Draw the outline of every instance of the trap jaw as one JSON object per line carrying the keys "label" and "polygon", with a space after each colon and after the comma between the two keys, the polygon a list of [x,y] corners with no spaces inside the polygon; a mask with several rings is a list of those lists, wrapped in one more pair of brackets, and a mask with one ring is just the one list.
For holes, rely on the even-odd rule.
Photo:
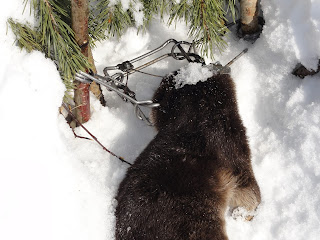
{"label": "trap jaw", "polygon": [[[96,82],[106,87],[110,91],[116,92],[123,100],[131,102],[134,106],[134,112],[138,119],[145,121],[149,125],[153,125],[143,112],[140,107],[147,107],[151,108],[158,107],[159,103],[154,103],[150,100],[140,101],[137,100],[134,92],[130,90],[128,86],[124,83],[124,79],[129,77],[132,73],[138,72],[153,76],[157,76],[152,74],[141,72],[141,70],[158,62],[168,57],[172,57],[176,60],[186,60],[189,62],[193,62],[200,63],[206,67],[215,74],[230,74],[230,65],[245,53],[246,53],[248,49],[244,50],[226,65],[222,66],[219,62],[206,65],[204,59],[197,54],[194,42],[192,43],[184,41],[178,41],[174,39],[169,39],[157,48],[132,60],[124,62],[115,66],[109,66],[104,68],[103,72],[105,76],[94,74],[93,75],[83,72],[76,73],[75,79],[82,82],[87,83]],[[171,43],[173,43],[170,53],[165,54],[158,57],[135,68],[133,64],[134,64],[158,52],[163,49]],[[114,70],[118,70],[119,71],[110,76],[109,72]],[[184,49],[183,46],[188,47],[188,51]],[[156,77],[162,77],[161,75]]]}
{"label": "trap jaw", "polygon": [[[124,79],[130,77],[128,76],[136,72],[142,73],[148,75],[159,77],[163,77],[164,76],[159,76],[143,72],[141,70],[150,66],[169,57],[171,57],[176,60],[185,60],[185,59],[189,62],[195,62],[199,63],[204,64],[204,59],[199,56],[196,51],[194,43],[183,41],[178,41],[174,39],[169,39],[157,48],[142,55],[133,59],[122,63],[115,66],[111,66],[105,67],[103,71],[105,76],[110,77],[115,80],[114,82],[119,88],[122,85],[128,86],[124,83]],[[139,66],[135,67],[133,65],[157,53],[168,46],[171,42],[173,45],[170,52],[157,57]],[[118,72],[110,76],[109,71],[113,71],[118,69]],[[185,50],[184,47],[188,47],[188,50]]]}
{"label": "trap jaw", "polygon": [[[195,48],[194,43],[183,41],[178,41],[174,39],[169,39],[157,48],[140,56],[129,61],[124,62],[115,66],[109,66],[104,68],[103,72],[104,76],[97,74],[92,75],[84,72],[80,72],[76,74],[75,79],[82,82],[87,83],[96,82],[106,87],[109,91],[113,91],[117,93],[123,100],[131,102],[134,106],[134,110],[135,114],[140,120],[144,120],[148,125],[152,125],[141,109],[141,107],[147,107],[152,108],[160,106],[158,103],[154,103],[150,100],[138,101],[134,92],[130,90],[126,83],[124,83],[124,79],[129,77],[132,73],[138,72],[154,76],[154,75],[146,73],[139,71],[162,60],[168,57],[172,57],[176,60],[183,60],[185,59],[189,62],[196,62],[204,64],[204,60],[197,54]],[[170,53],[165,54],[158,57],[137,67],[133,65],[144,59],[149,57],[160,51],[166,47],[173,42],[173,44]],[[109,71],[117,70],[117,72],[112,75],[109,74],[109,72]],[[183,49],[187,46],[188,50]]]}

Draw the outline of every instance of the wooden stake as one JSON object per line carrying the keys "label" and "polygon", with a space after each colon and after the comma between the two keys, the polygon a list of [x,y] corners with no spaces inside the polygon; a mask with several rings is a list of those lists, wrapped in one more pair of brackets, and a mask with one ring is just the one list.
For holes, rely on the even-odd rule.
{"label": "wooden stake", "polygon": [[260,31],[259,25],[258,22],[258,0],[240,0],[241,18],[241,29],[243,34],[251,34]]}

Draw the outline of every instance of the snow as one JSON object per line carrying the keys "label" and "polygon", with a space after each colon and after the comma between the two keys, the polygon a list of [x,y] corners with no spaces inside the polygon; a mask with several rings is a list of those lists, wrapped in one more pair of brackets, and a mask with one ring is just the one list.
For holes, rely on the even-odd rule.
{"label": "snow", "polygon": [[178,70],[178,74],[174,77],[175,85],[176,89],[181,88],[187,84],[188,85],[195,85],[198,81],[202,82],[207,80],[208,78],[212,77],[213,73],[212,71],[205,67],[203,67],[201,63],[190,63],[185,66],[184,66]]}
{"label": "snow", "polygon": [[278,1],[274,0],[270,1],[263,0],[261,3],[265,15],[266,25],[264,30],[269,39],[267,40],[271,47],[271,50],[282,52],[284,47],[287,53],[288,54],[292,54],[295,59],[300,62],[308,68],[315,69],[316,67],[316,60],[319,56],[320,48],[320,42],[316,40],[320,38],[320,32],[319,28],[320,18],[319,10],[320,2],[319,0],[313,0],[301,1],[297,0],[293,1]]}
{"label": "snow", "polygon": [[113,6],[119,3],[120,2],[122,6],[125,11],[129,9],[131,0],[110,0],[110,6]]}
{"label": "snow", "polygon": [[[1,43],[0,68],[0,208],[0,239],[12,240],[25,239],[102,239],[113,239],[115,222],[114,211],[116,204],[114,197],[128,166],[101,149],[95,142],[76,138],[58,111],[64,92],[64,87],[53,63],[38,52],[28,53],[20,50],[13,44],[14,37],[10,30],[6,31],[6,19],[10,16],[21,21],[33,21],[27,10],[21,17],[22,8],[21,0],[13,0],[6,3],[6,8],[0,8],[0,39]],[[320,0],[314,0],[268,0],[262,0],[261,4],[266,22],[261,37],[253,44],[238,40],[234,33],[225,38],[230,45],[222,55],[215,51],[216,60],[226,64],[247,46],[250,50],[230,67],[236,85],[239,110],[246,127],[252,153],[253,168],[261,190],[263,200],[253,221],[247,222],[226,212],[227,232],[230,240],[255,239],[263,240],[320,239],[320,169],[319,158],[320,128],[320,74],[300,79],[290,74],[297,62],[301,62],[309,68],[314,68],[320,55]],[[117,94],[104,90],[108,108],[101,107],[98,101],[91,97],[92,119],[84,125],[110,150],[132,162],[156,134],[155,130],[136,118],[131,104],[122,101]],[[103,68],[132,59],[159,46],[167,39],[187,40],[188,31],[183,22],[169,28],[155,19],[144,35],[137,35],[134,28],[129,28],[121,39],[112,39],[98,44],[93,53],[98,71],[102,73]],[[135,91],[139,100],[149,100],[162,79],[136,73],[129,81],[130,88]],[[187,64],[167,59],[144,70],[151,73],[163,76]],[[76,134],[87,136],[79,127]]]}
{"label": "snow", "polygon": [[133,16],[135,21],[135,25],[138,26],[136,27],[143,26],[144,13],[143,12],[143,5],[140,1],[136,1],[133,6],[134,10],[133,12]]}

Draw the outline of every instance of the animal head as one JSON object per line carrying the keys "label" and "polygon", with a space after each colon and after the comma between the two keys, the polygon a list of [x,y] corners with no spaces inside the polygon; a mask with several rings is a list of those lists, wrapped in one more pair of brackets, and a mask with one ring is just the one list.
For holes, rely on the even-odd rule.
{"label": "animal head", "polygon": [[196,128],[200,128],[204,125],[212,123],[217,115],[224,114],[224,111],[232,110],[236,105],[234,85],[230,75],[226,74],[220,74],[210,77],[205,81],[201,81],[191,85],[187,84],[180,88],[176,86],[176,82],[175,77],[178,72],[174,72],[163,79],[153,98],[153,102],[157,102],[161,105],[157,108],[154,108],[151,115],[152,121],[157,129],[158,130],[165,129],[192,128],[193,125]]}

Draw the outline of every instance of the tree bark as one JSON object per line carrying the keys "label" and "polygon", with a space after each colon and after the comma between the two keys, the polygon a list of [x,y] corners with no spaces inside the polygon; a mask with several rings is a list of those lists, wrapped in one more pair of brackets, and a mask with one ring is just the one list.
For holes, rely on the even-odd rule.
{"label": "tree bark", "polygon": [[[97,82],[92,82],[90,85],[90,90],[100,102],[102,106],[106,106],[106,102],[104,98],[104,96],[102,92],[100,84],[96,83]],[[88,59],[91,65],[92,65],[92,69],[91,70],[95,73],[97,73],[96,67],[95,67],[91,49],[89,45],[88,54]]]}
{"label": "tree bark", "polygon": [[[88,0],[71,0],[71,20],[72,28],[75,33],[75,37],[76,41],[80,47],[82,54],[86,57],[88,57],[89,49],[88,21],[89,13]],[[87,122],[90,118],[90,106],[89,89],[90,85],[75,80],[76,87],[74,92],[75,110],[75,114],[80,123]]]}
{"label": "tree bark", "polygon": [[260,28],[258,22],[258,0],[241,0],[240,2],[241,16],[241,29],[243,34],[251,34],[260,31]]}

